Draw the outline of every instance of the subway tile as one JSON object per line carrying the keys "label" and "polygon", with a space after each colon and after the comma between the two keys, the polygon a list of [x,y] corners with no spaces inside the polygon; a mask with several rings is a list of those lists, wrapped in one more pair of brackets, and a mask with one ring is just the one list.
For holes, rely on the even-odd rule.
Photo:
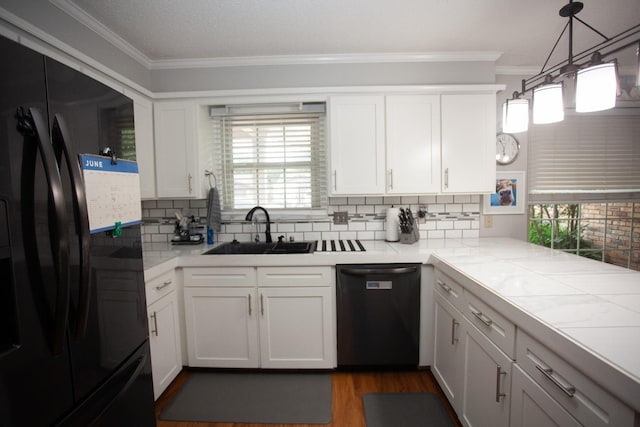
{"label": "subway tile", "polygon": [[152,234],[151,237],[151,242],[160,242],[164,243],[169,241],[168,236],[169,235],[163,234]]}
{"label": "subway tile", "polygon": [[435,204],[436,202],[436,196],[434,195],[427,195],[423,196],[419,196],[419,204],[423,204],[421,205],[428,204]]}
{"label": "subway tile", "polygon": [[428,212],[433,213],[441,213],[446,212],[445,209],[445,205],[443,204],[434,204],[429,206]]}
{"label": "subway tile", "polygon": [[[294,241],[300,241],[305,240],[304,235],[304,233],[300,232],[294,232],[290,233],[287,233],[285,236],[285,241],[290,241],[291,237],[292,239],[293,237]],[[277,241],[277,238],[274,238],[274,241]]]}
{"label": "subway tile", "polygon": [[471,221],[461,220],[454,222],[454,229],[458,229],[461,230],[466,229],[470,229],[471,227]]}
{"label": "subway tile", "polygon": [[177,200],[173,200],[173,207],[176,208],[182,209],[186,209],[190,207],[190,203],[189,200],[184,199],[181,199]]}
{"label": "subway tile", "polygon": [[372,205],[360,205],[356,206],[356,212],[362,214],[370,213],[374,213],[374,206]]}
{"label": "subway tile", "polygon": [[400,205],[401,201],[401,197],[399,196],[385,196],[384,199],[384,204],[389,205]]}
{"label": "subway tile", "polygon": [[158,200],[157,203],[157,208],[172,208],[174,207],[173,202],[173,200]]}
{"label": "subway tile", "polygon": [[471,199],[470,202],[473,203],[480,203],[481,195],[471,195]]}
{"label": "subway tile", "polygon": [[430,239],[444,239],[445,237],[445,230],[429,230],[427,233],[427,238]]}
{"label": "subway tile", "polygon": [[256,231],[253,229],[252,224],[247,224],[252,227],[252,231],[245,231],[244,228],[244,224],[227,224],[226,227],[226,233],[240,233],[244,232],[247,233]]}
{"label": "subway tile", "polygon": [[463,212],[463,205],[461,204],[453,203],[451,204],[446,204],[445,206],[445,210],[446,212],[455,213]]}
{"label": "subway tile", "polygon": [[373,231],[358,231],[357,234],[357,239],[362,240],[374,240],[375,238],[375,232]]}
{"label": "subway tile", "polygon": [[384,230],[384,226],[385,222],[381,221],[368,221],[365,226],[366,231],[377,231]]}
{"label": "subway tile", "polygon": [[159,230],[158,232],[162,234],[174,234],[175,232],[175,225],[173,224],[163,224],[158,226]]}
{"label": "subway tile", "polygon": [[312,223],[308,222],[310,223],[295,223],[295,224],[294,228],[296,232],[305,232],[312,231]]}
{"label": "subway tile", "polygon": [[376,240],[384,240],[386,236],[386,232],[384,231],[374,231],[375,238],[373,239]]}
{"label": "subway tile", "polygon": [[329,200],[329,205],[343,205],[347,204],[347,197],[330,197]]}
{"label": "subway tile", "polygon": [[462,230],[445,230],[445,238],[462,238]]}
{"label": "subway tile", "polygon": [[245,233],[234,233],[233,235],[236,241],[237,240],[239,242],[249,242],[254,241],[254,235]]}
{"label": "subway tile", "polygon": [[313,231],[320,232],[325,232],[329,231],[331,227],[331,223],[327,222],[319,222],[321,223],[315,222],[317,223],[313,223],[312,227]]}
{"label": "subway tile", "polygon": [[206,208],[207,201],[206,199],[202,199],[194,200],[193,199],[189,201],[189,207],[192,208]]}
{"label": "subway tile", "polygon": [[292,223],[278,223],[277,225],[277,229],[279,233],[283,233],[294,232],[295,230],[295,225]]}
{"label": "subway tile", "polygon": [[149,214],[151,218],[161,218],[165,217],[166,212],[165,209],[152,208],[154,209],[149,209]]}
{"label": "subway tile", "polygon": [[471,195],[454,195],[454,203],[460,204],[467,203],[471,203]]}
{"label": "subway tile", "polygon": [[475,229],[471,230],[462,230],[463,234],[462,237],[465,238],[478,238],[480,237],[478,229]]}
{"label": "subway tile", "polygon": [[402,205],[410,205],[412,204],[417,205],[419,202],[419,197],[417,196],[403,196],[402,195],[401,200]]}
{"label": "subway tile", "polygon": [[348,201],[347,204],[350,205],[360,205],[365,204],[365,197],[348,197]]}
{"label": "subway tile", "polygon": [[320,232],[304,232],[304,240],[312,241],[315,240],[322,240],[322,236]]}
{"label": "subway tile", "polygon": [[454,203],[453,202],[453,195],[437,195],[436,198],[436,202],[440,204]]}
{"label": "subway tile", "polygon": [[366,197],[365,203],[368,205],[379,205],[383,204],[383,197],[381,196],[374,196],[376,197],[368,196],[370,197]]}
{"label": "subway tile", "polygon": [[344,240],[349,239],[357,239],[357,232],[353,231],[344,231],[339,233],[339,238]]}
{"label": "subway tile", "polygon": [[356,207],[353,205],[339,205],[338,208],[340,208],[335,210],[338,211],[346,211],[350,213],[348,214],[352,214],[356,211]]}
{"label": "subway tile", "polygon": [[469,203],[467,204],[463,204],[463,211],[466,212],[480,212],[480,204],[478,203]]}
{"label": "subway tile", "polygon": [[442,220],[444,221],[438,221],[436,224],[436,229],[439,230],[450,230],[454,228],[454,221]]}
{"label": "subway tile", "polygon": [[331,230],[332,231],[347,231],[348,229],[348,224],[331,224],[330,228]]}
{"label": "subway tile", "polygon": [[365,221],[352,221],[348,226],[348,230],[351,231],[362,231],[366,230],[366,226],[367,222]]}
{"label": "subway tile", "polygon": [[155,200],[143,200],[142,203],[142,208],[144,209],[148,209],[157,208],[157,201]]}
{"label": "subway tile", "polygon": [[151,224],[149,225],[143,225],[142,230],[145,234],[156,234],[160,233],[158,224]]}
{"label": "subway tile", "polygon": [[328,231],[326,232],[322,232],[322,239],[325,240],[334,240],[339,239],[339,232]]}

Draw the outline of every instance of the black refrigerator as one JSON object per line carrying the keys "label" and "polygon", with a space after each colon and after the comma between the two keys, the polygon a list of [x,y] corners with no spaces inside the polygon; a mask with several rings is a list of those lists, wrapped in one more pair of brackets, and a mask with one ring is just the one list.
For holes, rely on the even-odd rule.
{"label": "black refrigerator", "polygon": [[90,233],[82,175],[77,154],[109,153],[119,158],[135,158],[132,101],[118,92],[60,63],[1,36],[0,39],[0,178],[0,426],[155,426],[155,420],[143,271],[140,225],[135,223],[119,230]]}

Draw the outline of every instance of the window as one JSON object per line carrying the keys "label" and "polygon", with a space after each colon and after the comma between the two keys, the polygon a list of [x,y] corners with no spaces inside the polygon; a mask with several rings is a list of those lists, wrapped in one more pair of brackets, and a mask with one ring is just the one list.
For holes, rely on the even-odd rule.
{"label": "window", "polygon": [[613,114],[568,116],[564,122],[552,125],[532,126],[529,135],[529,241],[590,258],[640,271],[640,162],[640,117],[633,111],[614,110]]}
{"label": "window", "polygon": [[[326,206],[326,165],[324,104],[296,104],[297,112],[274,112],[283,110],[283,106],[249,107],[231,109],[224,107],[211,107],[214,145],[213,157],[219,161],[214,166],[218,176],[222,176],[222,203],[224,209],[248,209],[257,205],[273,209],[314,209]],[[255,111],[264,112],[259,115]]]}
{"label": "window", "polygon": [[640,202],[585,202],[583,203],[555,203],[530,205],[529,241],[589,258],[640,271]]}

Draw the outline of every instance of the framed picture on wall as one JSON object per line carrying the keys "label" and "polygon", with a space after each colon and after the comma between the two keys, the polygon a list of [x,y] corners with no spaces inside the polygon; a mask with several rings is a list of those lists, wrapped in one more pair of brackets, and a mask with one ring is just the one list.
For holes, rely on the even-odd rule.
{"label": "framed picture on wall", "polygon": [[483,196],[483,214],[523,214],[525,211],[525,194],[526,190],[525,181],[525,171],[505,171],[496,173],[496,180],[495,193]]}

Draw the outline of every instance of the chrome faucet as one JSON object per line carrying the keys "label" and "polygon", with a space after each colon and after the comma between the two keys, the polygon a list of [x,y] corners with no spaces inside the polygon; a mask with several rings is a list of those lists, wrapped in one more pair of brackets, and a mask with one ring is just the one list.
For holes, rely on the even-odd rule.
{"label": "chrome faucet", "polygon": [[256,210],[262,210],[264,213],[266,217],[266,221],[265,238],[267,243],[271,243],[272,239],[270,229],[270,218],[268,213],[266,209],[260,206],[256,206],[250,210],[247,214],[245,220],[248,221],[252,221],[253,216]]}

